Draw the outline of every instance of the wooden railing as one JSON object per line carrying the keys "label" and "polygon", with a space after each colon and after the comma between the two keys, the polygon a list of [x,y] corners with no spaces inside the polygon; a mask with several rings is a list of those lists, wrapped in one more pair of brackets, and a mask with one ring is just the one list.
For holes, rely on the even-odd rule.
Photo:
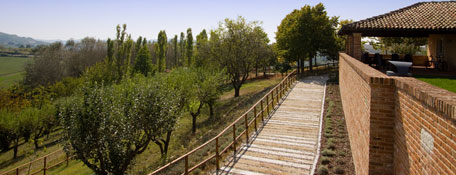
{"label": "wooden railing", "polygon": [[[249,109],[232,123],[225,128],[217,135],[208,141],[165,165],[152,172],[150,175],[162,173],[167,174],[177,174],[175,173],[168,173],[164,170],[171,169],[181,168],[181,172],[184,174],[188,174],[196,169],[201,167],[215,158],[216,171],[220,171],[220,162],[223,156],[223,154],[228,152],[229,148],[232,148],[235,157],[237,153],[236,143],[242,142],[241,137],[244,136],[247,144],[250,140],[250,134],[257,132],[259,127],[257,125],[259,119],[261,119],[261,124],[264,124],[265,117],[270,117],[273,110],[280,102],[280,101],[292,87],[292,86],[296,80],[296,72],[294,71],[289,74],[279,83]],[[189,157],[201,150],[206,151],[200,154],[208,155],[206,159],[202,160],[196,160],[196,164],[192,166],[188,165],[190,164]],[[226,134],[232,135],[232,139],[224,148],[222,145],[226,143],[221,143],[222,138],[223,139],[231,138]],[[207,150],[215,149],[215,153],[208,152]],[[184,165],[180,167],[176,165],[183,162]],[[241,132],[237,131],[241,128]],[[221,145],[223,149],[220,149]]]}
{"label": "wooden railing", "polygon": [[2,172],[0,175],[6,175],[13,174],[17,175],[22,174],[28,174],[32,175],[37,174],[42,172],[45,175],[47,174],[47,170],[48,170],[66,162],[67,167],[69,162],[69,160],[73,157],[69,156],[65,153],[64,153],[63,149],[59,149],[42,157],[16,167],[16,168],[10,170],[5,172]]}

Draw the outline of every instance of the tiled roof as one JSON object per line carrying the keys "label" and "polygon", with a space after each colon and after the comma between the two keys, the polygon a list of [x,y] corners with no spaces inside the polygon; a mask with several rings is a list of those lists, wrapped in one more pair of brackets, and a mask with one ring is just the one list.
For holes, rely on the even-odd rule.
{"label": "tiled roof", "polygon": [[442,1],[440,2],[422,2],[397,10],[388,13],[352,23],[343,26],[339,33],[340,34],[361,33],[365,36],[374,35],[386,35],[390,32],[407,35],[407,32],[413,32],[411,34],[416,34],[420,33],[427,35],[433,32],[438,33],[451,33],[456,34],[456,1]]}

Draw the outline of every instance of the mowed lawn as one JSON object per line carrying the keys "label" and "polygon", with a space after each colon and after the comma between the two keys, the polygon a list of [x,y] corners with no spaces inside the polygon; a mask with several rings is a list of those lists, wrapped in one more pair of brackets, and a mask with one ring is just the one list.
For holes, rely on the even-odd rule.
{"label": "mowed lawn", "polygon": [[456,93],[456,76],[455,78],[445,77],[427,76],[415,76],[415,78],[441,88]]}
{"label": "mowed lawn", "polygon": [[23,76],[24,71],[24,67],[26,63],[32,60],[31,58],[17,57],[0,57],[0,88],[6,88],[21,80]]}

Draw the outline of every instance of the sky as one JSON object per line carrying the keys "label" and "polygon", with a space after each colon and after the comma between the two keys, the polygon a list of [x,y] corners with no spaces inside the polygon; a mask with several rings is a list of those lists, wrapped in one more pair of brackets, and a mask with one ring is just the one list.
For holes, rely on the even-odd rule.
{"label": "sky", "polygon": [[88,36],[100,39],[115,38],[116,25],[127,23],[127,33],[131,34],[134,39],[140,36],[155,40],[160,30],[165,30],[169,39],[187,30],[187,28],[192,28],[194,38],[202,29],[210,30],[218,28],[218,23],[226,18],[236,19],[239,15],[250,21],[261,21],[262,25],[271,41],[275,41],[275,33],[280,22],[288,13],[305,5],[315,5],[320,2],[324,4],[329,16],[338,16],[342,19],[352,19],[356,21],[382,14],[420,2],[415,0],[325,0],[214,0],[105,0],[0,0],[0,32],[44,40],[57,40],[80,39]]}

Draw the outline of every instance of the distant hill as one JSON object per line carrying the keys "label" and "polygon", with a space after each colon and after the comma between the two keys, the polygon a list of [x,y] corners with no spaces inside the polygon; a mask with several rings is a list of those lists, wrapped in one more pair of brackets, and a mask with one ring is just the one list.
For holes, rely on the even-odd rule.
{"label": "distant hill", "polygon": [[16,35],[0,32],[0,45],[4,46],[5,47],[11,47],[16,48],[22,46],[26,47],[28,45],[32,47],[39,45],[45,45],[50,44],[47,42],[39,41],[29,37],[21,37]]}

